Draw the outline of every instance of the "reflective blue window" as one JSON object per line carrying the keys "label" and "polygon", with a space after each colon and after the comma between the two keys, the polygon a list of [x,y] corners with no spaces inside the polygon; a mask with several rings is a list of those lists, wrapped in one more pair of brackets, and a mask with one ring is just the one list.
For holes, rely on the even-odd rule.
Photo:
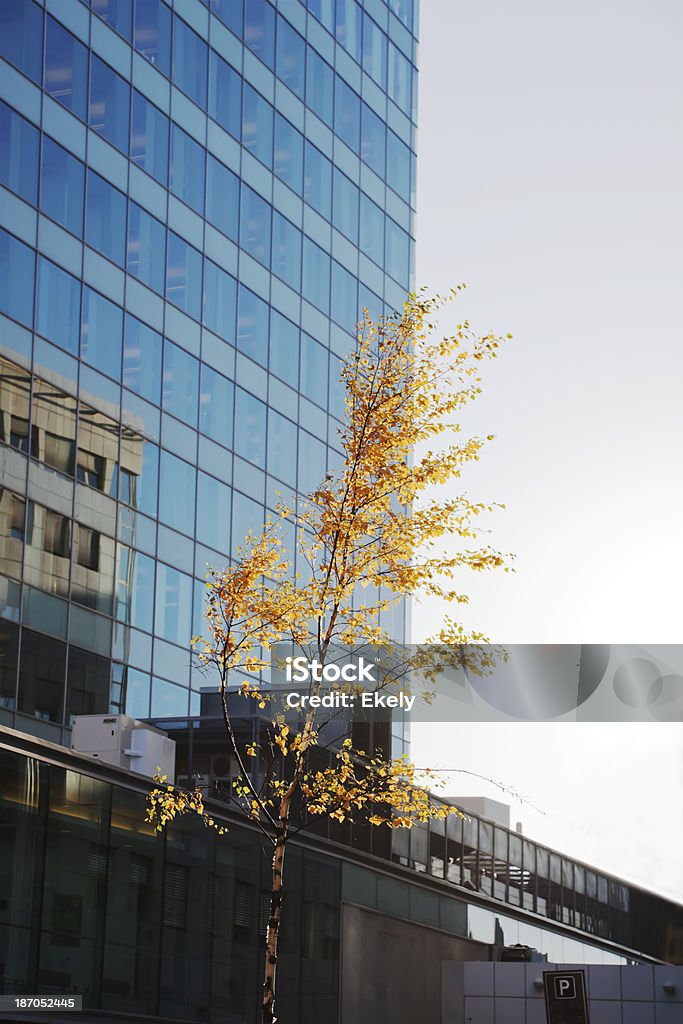
{"label": "reflective blue window", "polygon": [[410,63],[397,47],[390,43],[388,61],[388,92],[390,97],[408,117],[411,113],[411,67]]}
{"label": "reflective blue window", "polygon": [[248,0],[245,6],[244,41],[251,51],[257,55],[269,68],[274,69],[275,27],[275,10],[267,0]]}
{"label": "reflective blue window", "polygon": [[389,8],[411,32],[413,28],[413,0],[388,0]]}
{"label": "reflective blue window", "polygon": [[285,119],[276,113],[275,122],[274,172],[298,195],[302,194],[303,160],[303,136]]}
{"label": "reflective blue window", "polygon": [[303,241],[303,258],[302,289],[304,298],[325,313],[329,313],[330,271],[330,257],[324,250],[314,243],[305,235]]}
{"label": "reflective blue window", "polygon": [[385,35],[370,17],[364,12],[363,19],[363,68],[377,83],[382,89],[386,90],[387,76],[387,39]]}
{"label": "reflective blue window", "polygon": [[243,0],[210,0],[210,6],[211,10],[238,38],[242,39],[243,23]]}
{"label": "reflective blue window", "polygon": [[31,204],[36,205],[38,190],[38,155],[39,135],[37,130],[27,121],[4,103],[0,101],[0,183],[16,193]]}
{"label": "reflective blue window", "polygon": [[386,251],[385,256],[387,273],[403,286],[407,287],[410,275],[409,260],[409,235],[390,219],[386,218]]}
{"label": "reflective blue window", "polygon": [[334,172],[333,213],[333,224],[343,234],[357,245],[358,239],[359,191],[356,185],[335,167]]}
{"label": "reflective blue window", "polygon": [[336,38],[359,64],[361,60],[361,24],[362,12],[359,4],[354,0],[336,0]]}
{"label": "reflective blue window", "polygon": [[298,490],[303,493],[311,493],[323,482],[326,470],[326,447],[322,442],[305,431],[300,429],[299,434],[298,465]]}
{"label": "reflective blue window", "polygon": [[380,266],[384,263],[384,215],[381,209],[363,193],[361,193],[360,214],[360,231],[359,246],[362,252]]}
{"label": "reflective blue window", "polygon": [[132,29],[132,18],[133,0],[92,0],[92,10],[117,32],[130,42]]}
{"label": "reflective blue window", "polygon": [[77,236],[82,238],[83,230],[84,188],[84,165],[67,151],[44,135],[42,154],[40,204],[41,210]]}
{"label": "reflective blue window", "polygon": [[194,467],[166,451],[162,450],[161,455],[159,502],[159,517],[163,522],[182,533],[193,536],[194,532],[195,482],[196,473]]}
{"label": "reflective blue window", "polygon": [[278,212],[274,210],[273,225],[272,254],[271,264],[272,270],[294,290],[299,292],[301,285],[301,247],[302,237],[301,232]]}
{"label": "reflective blue window", "polygon": [[170,75],[171,33],[171,12],[168,6],[159,0],[136,0],[135,9],[134,45],[139,52],[165,75]]}
{"label": "reflective blue window", "polygon": [[87,112],[87,88],[88,56],[86,47],[56,21],[48,15],[46,19],[45,70],[44,86],[47,93],[81,119],[85,121]]}
{"label": "reflective blue window", "polygon": [[81,326],[81,356],[98,370],[119,381],[121,377],[121,368],[123,321],[123,311],[116,305],[85,285],[83,292],[83,304]]}
{"label": "reflective blue window", "polygon": [[161,380],[162,336],[128,313],[125,323],[123,366],[123,383],[128,388],[157,405],[160,403]]}
{"label": "reflective blue window", "polygon": [[305,82],[305,41],[282,16],[278,14],[277,25],[277,59],[276,70],[278,76],[300,99],[304,100]]}
{"label": "reflective blue window", "polygon": [[164,251],[166,231],[164,225],[153,217],[144,209],[131,201],[129,212],[127,253],[127,271],[161,295],[164,291]]}
{"label": "reflective blue window", "polygon": [[232,445],[233,423],[234,386],[232,381],[227,379],[206,364],[201,364],[200,419],[199,423],[201,432],[228,449]]}
{"label": "reflective blue window", "polygon": [[123,153],[128,154],[130,102],[130,87],[128,83],[93,53],[91,57],[90,86],[89,125]]}
{"label": "reflective blue window", "polygon": [[164,346],[163,387],[162,403],[165,410],[195,429],[197,425],[199,381],[199,367],[198,360],[178,346],[165,339]]}
{"label": "reflective blue window", "polygon": [[35,252],[0,228],[0,311],[30,327],[33,323],[33,303],[35,268]]}
{"label": "reflective blue window", "polygon": [[29,0],[0,0],[0,55],[6,59],[39,84],[41,80],[41,72],[43,25],[43,15],[41,9]]}
{"label": "reflective blue window", "polygon": [[271,242],[271,208],[269,204],[250,188],[242,182],[241,194],[240,241],[241,247],[262,264],[269,266]]}
{"label": "reflective blue window", "polygon": [[307,0],[307,6],[309,10],[316,18],[329,32],[333,34],[335,29],[334,8],[334,0]]}
{"label": "reflective blue window", "polygon": [[255,156],[269,167],[272,167],[273,137],[273,107],[245,81],[243,97],[242,141],[244,146]]}
{"label": "reflective blue window", "polygon": [[[344,419],[346,413],[345,404],[345,391],[342,385],[341,378],[342,360],[330,352],[329,389],[329,404],[328,409],[331,415],[340,420]],[[360,319],[360,309],[356,318]]]}
{"label": "reflective blue window", "polygon": [[306,140],[305,150],[304,199],[327,220],[331,220],[332,174],[332,163],[314,146]]}
{"label": "reflective blue window", "polygon": [[296,488],[297,444],[297,428],[292,422],[273,410],[269,410],[268,423],[268,440],[267,469],[268,473]]}
{"label": "reflective blue window", "polygon": [[269,310],[267,303],[241,284],[239,288],[238,311],[237,348],[248,356],[264,366],[267,364],[268,342]]}
{"label": "reflective blue window", "polygon": [[299,350],[300,346],[299,333],[299,328],[277,311],[273,309],[271,313],[270,336],[270,359],[269,366],[270,372],[274,374],[294,388],[298,388],[299,370]]}
{"label": "reflective blue window", "polygon": [[331,312],[332,318],[341,326],[348,331],[352,331],[360,318],[360,312],[357,302],[357,279],[338,263],[332,260]]}
{"label": "reflective blue window", "polygon": [[208,51],[207,44],[178,16],[174,14],[173,23],[173,82],[204,110],[207,105],[207,85]]}
{"label": "reflective blue window", "polygon": [[123,545],[118,545],[115,618],[151,633],[153,620],[155,563],[153,559]]}
{"label": "reflective blue window", "polygon": [[[155,622],[155,632],[168,641],[184,646],[190,643],[192,616],[192,577],[162,563],[157,563]],[[186,696],[186,691],[176,688]],[[194,486],[191,492],[194,500]],[[159,681],[155,680],[155,689]]]}
{"label": "reflective blue window", "polygon": [[[119,494],[120,500],[125,501],[135,508],[151,516],[156,516],[159,485],[159,448],[145,440],[140,460],[139,439],[135,436],[133,443],[135,455],[133,462],[134,469],[129,473],[131,480],[125,483],[125,476],[121,473],[119,485]],[[128,442],[125,431],[122,440],[122,461],[127,448]]]}
{"label": "reflective blue window", "polygon": [[169,119],[140,93],[133,90],[131,142],[130,151],[132,160],[163,185],[167,185],[168,175],[169,140]]}
{"label": "reflective blue window", "polygon": [[36,330],[59,346],[75,355],[78,354],[81,282],[41,256],[38,263],[38,290],[37,299]]}
{"label": "reflective blue window", "polygon": [[363,283],[359,282],[359,297],[358,301],[361,311],[367,310],[371,320],[376,323],[384,312],[384,305],[381,298],[364,285]]}
{"label": "reflective blue window", "polygon": [[213,119],[235,138],[240,139],[241,113],[241,95],[242,85],[240,75],[211,49],[210,53],[209,76],[209,103],[208,110],[209,116]]}
{"label": "reflective blue window", "polygon": [[333,105],[334,75],[332,69],[318,54],[315,50],[310,47],[307,54],[306,69],[306,102],[313,112],[326,124],[331,128],[333,121]]}
{"label": "reflective blue window", "polygon": [[197,320],[200,320],[202,301],[202,258],[200,253],[181,238],[170,231],[168,233],[167,258],[166,296],[171,302]]}
{"label": "reflective blue window", "polygon": [[366,104],[362,104],[361,133],[361,144],[360,155],[362,160],[380,177],[384,179],[385,171],[386,125]]}
{"label": "reflective blue window", "polygon": [[386,176],[388,185],[408,204],[410,197],[410,149],[394,133],[387,130],[387,163]]}
{"label": "reflective blue window", "polygon": [[303,332],[301,338],[301,367],[300,390],[309,400],[323,407],[327,406],[328,370],[328,350],[312,338]]}
{"label": "reflective blue window", "polygon": [[202,216],[204,207],[205,151],[195,140],[176,125],[172,123],[171,142],[171,167],[170,182],[171,190],[198,213]]}
{"label": "reflective blue window", "polygon": [[244,545],[245,539],[249,531],[258,530],[259,525],[264,522],[264,510],[262,505],[237,491],[233,495],[232,552],[236,554],[237,548]]}
{"label": "reflective blue window", "polygon": [[335,104],[334,129],[336,133],[354,152],[358,152],[360,135],[360,98],[341,78],[337,77],[335,91]]}
{"label": "reflective blue window", "polygon": [[197,491],[197,524],[196,528],[197,538],[201,543],[225,553],[229,552],[230,532],[231,491],[229,487],[203,472],[199,472]]}
{"label": "reflective blue window", "polygon": [[239,203],[239,179],[235,174],[208,153],[206,193],[206,217],[216,228],[235,241],[238,237]]}
{"label": "reflective blue window", "polygon": [[126,204],[126,197],[93,171],[88,168],[87,177],[86,202],[86,240],[88,244],[119,265],[123,265],[125,256]]}
{"label": "reflective blue window", "polygon": [[266,412],[266,405],[258,399],[236,386],[235,391],[235,452],[246,460],[253,463],[261,468],[265,468]]}
{"label": "reflective blue window", "polygon": [[236,325],[236,296],[237,284],[234,278],[208,259],[205,259],[204,274],[204,299],[203,322],[211,331],[234,344]]}

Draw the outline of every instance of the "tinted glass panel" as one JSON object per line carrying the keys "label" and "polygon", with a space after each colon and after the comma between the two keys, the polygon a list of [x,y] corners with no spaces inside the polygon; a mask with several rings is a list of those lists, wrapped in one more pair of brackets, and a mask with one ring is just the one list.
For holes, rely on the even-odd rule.
{"label": "tinted glass panel", "polygon": [[200,253],[178,236],[168,231],[166,297],[178,307],[196,319],[200,320],[202,301],[202,259]]}
{"label": "tinted glass panel", "polygon": [[285,19],[278,15],[277,24],[277,75],[300,99],[304,100],[305,76],[305,45],[304,40]]}
{"label": "tinted glass panel", "polygon": [[240,245],[255,259],[267,266],[270,259],[271,233],[271,207],[261,196],[242,182],[241,194]]}
{"label": "tinted glass panel", "polygon": [[209,76],[209,115],[228,132],[236,138],[240,138],[241,114],[241,79],[236,71],[211,49],[210,53]]}
{"label": "tinted glass panel", "polygon": [[136,0],[135,7],[134,45],[140,53],[167,76],[170,72],[171,11],[167,5],[156,0]]}
{"label": "tinted glass panel", "polygon": [[126,316],[123,362],[123,383],[127,387],[156,404],[160,403],[161,376],[162,338],[158,333],[131,315]]}
{"label": "tinted glass panel", "polygon": [[196,359],[180,347],[166,340],[164,346],[163,391],[163,405],[164,409],[194,428],[197,423],[198,401],[198,381],[199,365]]}
{"label": "tinted glass panel", "polygon": [[270,371],[285,381],[292,387],[297,388],[299,376],[299,328],[275,310],[271,310],[270,348]]}
{"label": "tinted glass panel", "polygon": [[127,271],[142,281],[155,291],[164,294],[164,252],[166,231],[163,224],[136,204],[131,202],[129,214],[127,254]]}
{"label": "tinted glass panel", "polygon": [[245,6],[244,40],[248,47],[270,68],[274,69],[275,19],[275,10],[267,0],[248,0]]}
{"label": "tinted glass panel", "polygon": [[87,178],[86,215],[86,240],[88,244],[119,265],[123,265],[125,253],[126,209],[126,197],[93,171],[88,169]]}
{"label": "tinted glass panel", "polygon": [[237,386],[235,392],[235,450],[238,455],[262,468],[265,468],[266,410],[265,404]]}
{"label": "tinted glass panel", "polygon": [[41,9],[29,0],[0,0],[0,54],[36,82],[41,83],[41,67],[43,24],[43,17]]}
{"label": "tinted glass panel", "polygon": [[78,353],[81,284],[78,280],[54,264],[41,257],[39,260],[36,329],[47,338],[74,355]]}
{"label": "tinted glass panel", "polygon": [[324,123],[331,127],[333,118],[334,75],[331,67],[319,56],[315,50],[309,48],[306,65],[306,103]]}
{"label": "tinted glass panel", "polygon": [[171,137],[171,179],[170,183],[172,191],[198,213],[203,215],[204,207],[205,150],[191,137],[173,123]]}
{"label": "tinted glass panel", "polygon": [[156,602],[155,623],[156,631],[168,641],[184,645],[189,643],[192,617],[192,578],[164,564],[159,564],[157,568]]}
{"label": "tinted glass panel", "polygon": [[328,221],[331,217],[332,175],[332,163],[317,148],[307,141],[305,149],[304,196],[306,202],[313,206]]}
{"label": "tinted glass panel", "polygon": [[130,102],[130,87],[128,83],[96,56],[91,54],[89,122],[91,127],[124,153],[128,153]]}
{"label": "tinted glass panel", "polygon": [[64,149],[44,135],[42,153],[40,206],[42,211],[80,238],[83,233],[84,193],[84,165]]}
{"label": "tinted glass panel", "polygon": [[204,273],[204,303],[203,322],[210,330],[234,344],[235,332],[236,304],[236,280],[210,260],[205,260]]}
{"label": "tinted glass panel", "polygon": [[244,286],[240,286],[239,291],[237,342],[238,348],[253,359],[265,366],[267,362],[269,309],[266,303]]}
{"label": "tinted glass panel", "polygon": [[327,253],[304,235],[303,246],[303,272],[302,276],[303,294],[306,299],[325,313],[329,312],[330,286],[330,258]]}
{"label": "tinted glass panel", "polygon": [[83,290],[83,308],[81,326],[81,356],[88,362],[102,372],[118,380],[121,375],[121,362],[123,319],[123,310],[98,293],[86,286]]}
{"label": "tinted glass panel", "polygon": [[134,90],[132,110],[131,147],[131,159],[165,186],[168,178],[169,122],[166,116],[138,92]]}
{"label": "tinted glass panel", "polygon": [[192,99],[199,106],[206,109],[207,99],[207,85],[208,51],[207,44],[181,19],[174,15],[173,34],[173,79],[176,85]]}
{"label": "tinted glass panel", "polygon": [[45,89],[52,97],[70,110],[82,120],[86,120],[87,106],[87,83],[88,57],[86,47],[62,26],[48,15],[46,21],[45,64]]}
{"label": "tinted glass panel", "polygon": [[337,77],[335,91],[335,106],[334,129],[337,134],[354,152],[358,152],[360,133],[360,97],[341,79]]}
{"label": "tinted glass panel", "polygon": [[387,63],[387,39],[385,35],[368,15],[364,13],[363,20],[363,52],[362,59],[364,70],[379,84],[382,89],[386,89]]}
{"label": "tinted glass panel", "polygon": [[32,125],[4,103],[0,102],[0,183],[18,194],[33,205],[37,204],[38,182],[38,132]]}
{"label": "tinted glass panel", "polygon": [[243,28],[243,0],[210,0],[210,6],[211,10],[238,38],[242,38]]}
{"label": "tinted glass panel", "polygon": [[230,539],[230,515],[231,493],[230,488],[216,479],[199,471],[198,476],[197,501],[197,537],[203,543],[222,552],[228,552]]}
{"label": "tinted glass panel", "polygon": [[255,156],[270,168],[272,166],[273,140],[273,109],[270,103],[265,99],[249,85],[245,83],[244,87],[243,102],[242,141],[244,146]]}
{"label": "tinted glass panel", "polygon": [[361,142],[361,159],[371,167],[377,175],[383,178],[385,173],[385,163],[386,127],[383,121],[364,103],[362,107]]}
{"label": "tinted glass panel", "polygon": [[206,217],[213,225],[233,240],[237,240],[239,212],[239,180],[235,174],[209,154],[207,166],[206,205]]}
{"label": "tinted glass panel", "polygon": [[299,291],[301,284],[301,246],[302,236],[300,231],[275,210],[273,222],[272,257],[271,263],[273,272],[285,281],[294,291]]}
{"label": "tinted glass panel", "polygon": [[275,119],[275,133],[274,172],[293,190],[300,196],[302,192],[303,158],[303,136],[285,119],[278,114]]}
{"label": "tinted glass panel", "polygon": [[287,483],[292,487],[296,487],[297,445],[297,430],[296,425],[272,409],[269,413],[268,430],[268,454],[267,465],[268,473]]}
{"label": "tinted glass panel", "polygon": [[230,447],[232,443],[232,436],[234,387],[233,383],[205,364],[201,365],[200,424],[200,431],[226,447]]}
{"label": "tinted glass panel", "polygon": [[194,530],[195,482],[195,468],[165,451],[161,451],[161,462],[159,504],[159,517],[170,526],[192,537]]}

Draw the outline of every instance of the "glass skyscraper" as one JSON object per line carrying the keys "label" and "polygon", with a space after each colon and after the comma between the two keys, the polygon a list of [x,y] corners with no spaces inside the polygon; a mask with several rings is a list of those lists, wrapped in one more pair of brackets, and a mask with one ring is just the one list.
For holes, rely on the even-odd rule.
{"label": "glass skyscraper", "polygon": [[[190,635],[200,632],[207,563],[221,567],[282,496],[311,490],[339,461],[337,430],[342,409],[339,369],[363,306],[374,316],[401,306],[411,282],[414,218],[417,0],[209,0],[44,0],[0,0],[0,723],[65,743],[73,715],[124,711],[139,718],[196,715],[205,678],[190,667]],[[400,607],[389,625],[395,636],[403,633]]]}

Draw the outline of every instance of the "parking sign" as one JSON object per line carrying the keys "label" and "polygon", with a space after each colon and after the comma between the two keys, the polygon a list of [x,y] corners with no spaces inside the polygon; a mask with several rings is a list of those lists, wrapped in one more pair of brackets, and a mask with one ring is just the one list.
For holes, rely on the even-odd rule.
{"label": "parking sign", "polygon": [[547,1024],[589,1024],[585,984],[585,971],[547,971],[543,973]]}

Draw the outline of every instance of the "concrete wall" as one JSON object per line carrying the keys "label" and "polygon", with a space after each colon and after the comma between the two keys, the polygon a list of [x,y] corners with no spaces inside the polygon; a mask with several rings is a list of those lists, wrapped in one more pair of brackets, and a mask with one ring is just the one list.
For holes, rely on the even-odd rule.
{"label": "concrete wall", "polygon": [[[442,1024],[546,1024],[545,1003],[543,989],[534,987],[534,980],[541,979],[544,970],[571,969],[585,969],[590,1024],[683,1024],[683,967],[639,965],[626,967],[610,966],[557,965],[541,963],[524,964],[506,963],[451,963],[443,963],[443,1007]],[[676,986],[673,993],[664,992],[664,983]],[[440,1018],[424,1017],[430,1023]]]}

